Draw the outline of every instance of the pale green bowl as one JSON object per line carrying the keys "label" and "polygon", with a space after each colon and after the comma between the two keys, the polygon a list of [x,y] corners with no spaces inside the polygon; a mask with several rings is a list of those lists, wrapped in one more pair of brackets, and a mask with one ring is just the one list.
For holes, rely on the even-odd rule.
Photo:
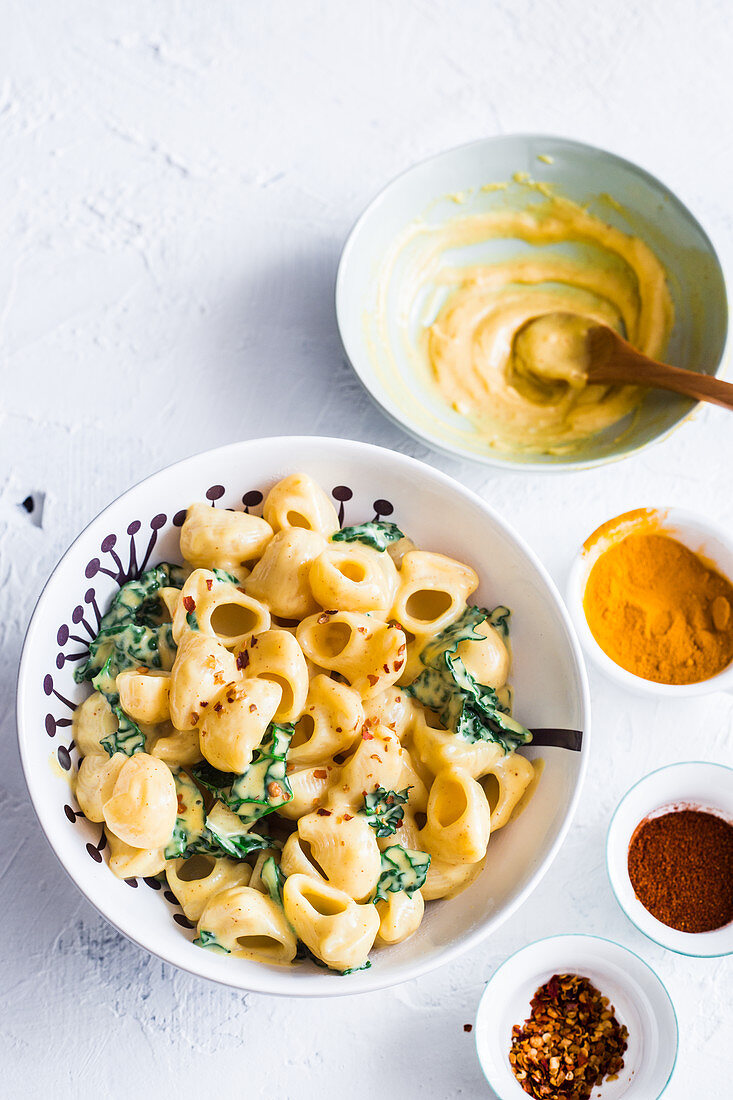
{"label": "pale green bowl", "polygon": [[[396,266],[386,294],[386,328],[393,355],[388,356],[369,319],[375,314],[378,277],[384,257],[400,233],[419,216],[431,224],[503,206],[527,205],[527,189],[515,184],[502,191],[481,190],[487,184],[510,181],[515,173],[527,173],[533,180],[553,185],[561,195],[589,205],[591,212],[623,230],[639,236],[651,246],[665,266],[675,310],[675,322],[665,358],[672,364],[713,375],[722,369],[727,335],[728,311],[724,274],[713,244],[692,214],[661,182],[627,160],[581,143],[542,135],[519,135],[490,138],[450,150],[412,167],[387,186],[361,215],[345,244],[339,267],[336,289],[337,318],[344,349],[356,373],[383,411],[417,438],[444,452],[492,465],[530,470],[567,469],[591,466],[629,455],[666,435],[693,412],[695,402],[661,391],[649,391],[639,409],[620,423],[591,438],[585,446],[570,455],[506,455],[487,446],[465,418],[448,407],[417,376],[397,336],[405,321],[398,311],[400,266]],[[498,241],[497,248],[512,247]]]}

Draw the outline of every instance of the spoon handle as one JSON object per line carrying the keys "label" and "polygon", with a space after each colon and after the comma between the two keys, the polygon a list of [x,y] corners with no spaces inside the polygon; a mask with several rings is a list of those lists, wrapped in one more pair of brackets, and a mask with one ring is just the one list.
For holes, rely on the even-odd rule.
{"label": "spoon handle", "polygon": [[671,366],[648,361],[645,365],[642,385],[665,389],[702,401],[709,402],[733,411],[733,385],[715,377]]}
{"label": "spoon handle", "polygon": [[706,401],[733,410],[733,384],[709,375],[664,364],[646,357],[603,325],[591,329],[588,338],[588,343],[591,359],[589,378],[594,381],[617,382],[672,391],[699,401]]}

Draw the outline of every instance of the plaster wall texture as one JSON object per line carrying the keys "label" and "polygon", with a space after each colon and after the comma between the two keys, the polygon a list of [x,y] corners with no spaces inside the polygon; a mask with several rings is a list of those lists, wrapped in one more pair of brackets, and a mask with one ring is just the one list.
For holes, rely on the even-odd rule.
{"label": "plaster wall texture", "polygon": [[[60,554],[94,514],[129,485],[180,457],[240,438],[286,433],[336,434],[372,441],[430,461],[482,494],[530,541],[561,585],[576,546],[600,521],[632,507],[676,503],[733,524],[731,425],[723,412],[708,408],[658,447],[600,470],[551,476],[504,473],[434,455],[381,417],[344,361],[335,327],[332,294],[339,249],[352,222],[377,188],[416,159],[486,134],[541,130],[591,141],[635,160],[662,178],[700,216],[726,262],[733,249],[730,7],[724,0],[625,0],[593,6],[578,0],[449,3],[445,0],[235,3],[3,0],[0,45],[0,373],[0,745],[1,1097],[75,1098],[205,1095],[216,1090],[238,1097],[329,1098],[371,1095],[442,1098],[488,1096],[465,1023],[471,1022],[486,978],[507,954],[542,935],[579,930],[614,938],[647,958],[668,986],[679,1015],[682,1050],[668,1100],[731,1096],[731,961],[678,958],[642,938],[616,906],[605,875],[604,837],[614,805],[637,775],[685,757],[731,761],[733,704],[720,694],[675,705],[627,697],[591,669],[595,730],[591,772],[570,838],[540,888],[500,933],[450,967],[389,991],[344,1000],[291,1002],[219,989],[171,969],[123,939],[83,899],[52,856],[30,809],[15,744],[12,698],[22,636],[35,599]],[[33,492],[46,494],[40,526],[18,504]]]}

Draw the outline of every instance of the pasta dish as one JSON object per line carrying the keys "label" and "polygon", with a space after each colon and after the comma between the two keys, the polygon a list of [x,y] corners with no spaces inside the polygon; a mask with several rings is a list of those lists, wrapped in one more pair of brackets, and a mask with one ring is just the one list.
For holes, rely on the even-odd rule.
{"label": "pasta dish", "polygon": [[193,503],[179,532],[183,565],[160,563],[122,585],[101,623],[88,658],[74,675],[94,689],[74,714],[74,737],[82,759],[74,782],[78,804],[88,820],[105,824],[112,872],[121,878],[164,876],[189,921],[196,923],[196,945],[225,955],[284,965],[306,958],[343,974],[368,966],[371,948],[401,943],[420,927],[426,901],[452,897],[471,883],[484,867],[490,835],[507,824],[534,776],[532,764],[516,752],[532,735],[511,716],[509,608],[484,609],[469,602],[480,581],[471,566],[415,546],[393,522],[372,521],[342,528],[331,500],[311,477],[296,473],[278,482],[266,496],[261,516]]}

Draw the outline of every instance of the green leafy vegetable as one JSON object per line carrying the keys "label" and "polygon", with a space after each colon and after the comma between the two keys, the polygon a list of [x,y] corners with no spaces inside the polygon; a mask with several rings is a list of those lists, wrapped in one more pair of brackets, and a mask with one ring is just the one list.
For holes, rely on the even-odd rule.
{"label": "green leafy vegetable", "polygon": [[173,859],[190,855],[196,851],[195,842],[202,836],[205,826],[205,815],[203,798],[197,786],[181,768],[171,769],[176,789],[177,799],[177,816],[172,835],[163,853],[166,859]]}
{"label": "green leafy vegetable", "polygon": [[254,852],[280,845],[273,838],[248,831],[248,826],[244,826],[240,818],[218,801],[207,816],[203,833],[195,850],[218,855],[224,855],[232,859],[241,860]]}
{"label": "green leafy vegetable", "polygon": [[160,591],[164,587],[182,587],[186,573],[181,567],[164,562],[123,585],[114,597],[110,609],[101,621],[97,635],[90,645],[88,659],[73,673],[77,683],[88,681],[107,699],[119,723],[118,730],[100,742],[109,755],[120,752],[130,755],[145,749],[145,737],[137,725],[120,707],[116,681],[120,672],[130,668],[171,669],[176,650]]}
{"label": "green leafy vegetable", "polygon": [[404,817],[403,805],[408,801],[410,786],[398,791],[389,791],[379,786],[375,791],[365,794],[363,808],[359,811],[366,816],[369,823],[375,830],[377,838],[382,838],[395,834],[402,824]]}
{"label": "green leafy vegetable", "polygon": [[215,934],[207,930],[201,929],[200,934],[192,941],[195,945],[209,949],[222,954],[230,954],[230,950],[220,943]]}
{"label": "green leafy vegetable", "polygon": [[343,976],[347,976],[351,974],[371,968],[371,962],[368,958],[363,965],[359,967],[348,968],[342,971],[336,971],[334,972]]}
{"label": "green leafy vegetable", "polygon": [[331,542],[359,542],[380,552],[385,551],[390,544],[399,540],[404,537],[403,533],[394,523],[381,521],[371,521],[357,525],[345,527],[331,536]]}
{"label": "green leafy vegetable", "polygon": [[354,968],[348,968],[342,971],[328,966],[325,962],[313,953],[302,941],[298,941],[295,958],[296,961],[308,960],[318,967],[338,976],[346,976],[353,973],[371,968],[371,962],[367,959],[365,963],[360,967]]}
{"label": "green leafy vegetable", "polygon": [[182,769],[172,769],[177,794],[178,812],[172,836],[164,851],[165,859],[187,858],[195,854],[210,854],[218,858],[224,856],[241,861],[252,852],[272,847],[275,843],[271,838],[247,831],[240,818],[217,802],[209,814],[205,815],[203,798],[197,786]]}
{"label": "green leafy vegetable", "polygon": [[508,639],[509,631],[509,618],[511,614],[510,609],[500,604],[488,614],[488,621],[501,635],[504,640]]}
{"label": "green leafy vegetable", "polygon": [[237,586],[241,583],[233,574],[219,568],[214,568],[213,572],[217,580],[223,583],[228,583]]}
{"label": "green leafy vegetable", "polygon": [[281,807],[292,799],[292,789],[286,775],[286,756],[294,730],[292,725],[283,726],[271,724],[261,744],[255,751],[252,762],[246,771],[240,775],[221,772],[204,762],[191,769],[195,779],[241,819],[243,824],[249,824]]}
{"label": "green leafy vegetable", "polygon": [[498,744],[507,753],[532,740],[531,733],[508,714],[506,703],[501,702],[494,688],[479,683],[467,669],[455,652],[460,642],[486,640],[475,628],[486,619],[507,635],[509,610],[502,606],[490,612],[470,606],[459,619],[444,630],[424,648],[420,658],[426,668],[405,690],[424,706],[437,713],[444,727],[469,742],[486,741]]}
{"label": "green leafy vegetable", "polygon": [[408,849],[398,844],[385,849],[381,855],[382,868],[373,901],[385,900],[388,892],[404,891],[410,896],[424,885],[431,860],[427,853]]}
{"label": "green leafy vegetable", "polygon": [[283,886],[285,881],[285,877],[282,872],[279,865],[274,857],[270,856],[262,865],[260,876],[263,883],[267,889],[270,896],[274,901],[282,907],[283,903]]}

